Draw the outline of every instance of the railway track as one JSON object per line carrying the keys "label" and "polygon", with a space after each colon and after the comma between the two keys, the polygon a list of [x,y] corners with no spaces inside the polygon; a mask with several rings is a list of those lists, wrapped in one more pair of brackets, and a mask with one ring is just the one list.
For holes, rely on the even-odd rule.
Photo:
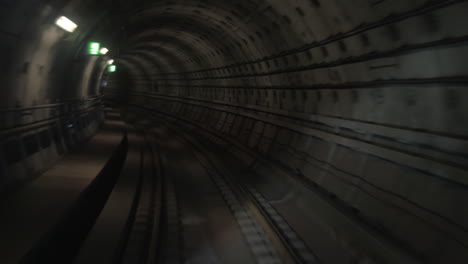
{"label": "railway track", "polygon": [[118,258],[118,263],[182,263],[181,255],[179,251],[180,243],[178,236],[180,223],[178,212],[177,200],[173,180],[165,177],[163,163],[163,155],[158,148],[158,145],[153,136],[145,132],[141,129],[141,125],[134,124],[139,134],[144,140],[141,157],[142,174],[134,201],[133,209],[129,219],[129,223],[130,227],[126,236],[121,254]]}
{"label": "railway track", "polygon": [[[220,166],[213,153],[211,153],[185,131],[180,133],[172,129],[166,130],[164,138],[155,131],[158,127],[171,127],[168,123],[161,124],[161,120],[142,126],[134,124],[144,140],[145,144],[142,156],[142,167],[149,168],[142,176],[131,219],[131,226],[125,244],[120,263],[235,263],[239,260],[227,259],[237,254],[239,258],[247,260],[247,263],[318,263],[317,258],[283,218],[255,188],[249,187],[235,180],[235,176],[230,174],[228,169]],[[208,239],[200,237],[200,246],[205,240],[211,242],[207,246],[214,250],[198,257],[194,252],[194,244],[197,244],[197,237],[188,219],[193,219],[193,208],[198,208],[202,202],[206,210],[199,210],[200,221],[212,222],[227,230],[235,230],[237,241],[232,240],[232,244],[242,244],[249,252],[225,252],[236,248],[220,250],[218,243],[222,244],[218,238]],[[211,201],[203,201],[204,193],[196,190],[207,188],[202,186],[193,186],[193,193],[188,192],[183,182],[189,180],[185,174],[174,171],[174,164],[179,167],[192,167],[193,176],[205,180],[206,185],[212,185],[208,192],[213,197],[219,197],[222,204],[215,199]],[[180,160],[171,160],[171,151],[167,142],[180,145],[189,156],[180,157]],[[222,211],[220,218],[228,211],[230,222],[235,223],[235,229],[223,224],[209,214],[216,214]],[[200,200],[191,209],[191,196],[200,193]],[[200,234],[204,232],[203,223],[200,227]],[[150,126],[154,130],[147,130]]]}
{"label": "railway track", "polygon": [[[144,156],[142,166],[151,167],[152,175],[143,175],[142,185],[132,226],[122,258],[122,263],[202,263],[200,259],[192,260],[190,254],[184,251],[183,241],[194,237],[184,233],[184,210],[180,204],[179,199],[185,200],[183,191],[178,191],[177,182],[182,181],[184,176],[175,177],[167,174],[166,168],[171,161],[168,158],[164,144],[164,139],[158,139],[159,135],[154,134],[144,134],[147,149]],[[186,150],[192,153],[194,160],[204,171],[220,196],[242,235],[243,241],[249,250],[253,259],[252,263],[318,263],[317,258],[282,217],[255,188],[246,186],[235,180],[227,168],[223,168],[213,155],[205,149],[185,132],[176,134],[171,128],[171,139],[180,142]],[[216,212],[218,204],[213,203],[211,210]],[[145,129],[158,126],[154,124],[146,124]],[[171,127],[167,122],[162,126]],[[193,245],[193,240],[187,242]],[[236,254],[245,254],[244,251]],[[208,259],[206,263],[212,263]],[[210,246],[216,248],[215,244]]]}
{"label": "railway track", "polygon": [[273,243],[276,250],[280,255],[284,263],[319,263],[317,258],[295,231],[291,228],[287,222],[265,198],[259,191],[240,182],[235,180],[235,176],[230,173],[227,169],[219,166],[220,162],[215,161],[216,157],[210,153],[199,143],[186,135],[180,135],[187,143],[192,145],[195,154],[200,162],[209,173],[213,180],[219,184],[220,188],[225,190],[230,185],[231,192],[245,201],[246,207],[250,210],[262,227],[268,234],[269,238]]}

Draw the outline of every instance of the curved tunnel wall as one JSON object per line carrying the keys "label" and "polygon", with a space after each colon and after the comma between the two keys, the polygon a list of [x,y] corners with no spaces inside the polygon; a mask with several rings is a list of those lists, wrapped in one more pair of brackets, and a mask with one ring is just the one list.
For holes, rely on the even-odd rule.
{"label": "curved tunnel wall", "polygon": [[[462,1],[240,1],[234,3],[221,3],[217,1],[160,2],[142,9],[129,19],[127,43],[120,61],[136,86],[106,89],[107,96],[115,98],[124,90],[132,95],[130,102],[193,125],[192,129],[204,130],[247,148],[239,156],[266,157],[268,162],[254,162],[252,168],[273,182],[277,174],[298,174],[323,189],[339,203],[357,213],[388,243],[397,247],[425,263],[456,262],[467,257],[467,211],[458,207],[467,201],[467,107],[463,102],[467,98],[465,70],[468,2]],[[323,218],[330,234],[343,240],[347,250],[379,255],[375,248],[358,244],[351,234],[339,230],[331,219]]]}
{"label": "curved tunnel wall", "polygon": [[[102,62],[100,58],[85,56],[87,41],[93,40],[94,35],[100,35],[102,29],[100,25],[107,21],[103,17],[103,9],[97,8],[92,9],[81,1],[60,1],[45,3],[45,1],[36,1],[32,3],[28,1],[18,1],[18,3],[2,3],[2,26],[1,30],[2,60],[3,67],[2,76],[2,108],[26,107],[69,100],[86,98],[91,95],[97,95],[94,91],[88,92],[89,71],[93,69],[93,64]],[[54,25],[56,17],[66,14],[80,25],[75,34],[70,34]],[[113,39],[108,34],[104,34],[98,38],[109,45]]]}
{"label": "curved tunnel wall", "polygon": [[[104,6],[110,2],[102,1],[91,5],[89,1],[21,1],[0,1],[0,47],[2,51],[0,59],[0,194],[30,179],[49,167],[65,153],[90,136],[97,130],[103,117],[103,111],[99,89],[100,75],[106,67],[106,57],[95,57],[85,56],[87,41],[100,41],[111,49],[115,32],[106,33],[102,31],[114,18],[104,15],[109,12]],[[72,35],[54,25],[56,18],[65,14],[80,25]]]}
{"label": "curved tunnel wall", "polygon": [[[93,115],[86,116],[100,93],[101,77],[110,82],[104,93],[106,98],[140,106],[202,132],[219,136],[237,147],[235,153],[273,185],[276,177],[298,175],[327,193],[333,206],[346,208],[358,219],[351,224],[357,232],[340,229],[339,223],[349,215],[332,216],[314,208],[306,208],[320,219],[310,224],[323,227],[326,236],[338,241],[342,249],[352,256],[350,262],[364,255],[383,263],[392,255],[397,262],[409,259],[408,263],[461,263],[468,258],[468,211],[462,206],[467,200],[467,137],[468,127],[466,78],[468,3],[462,0],[414,1],[281,0],[231,1],[197,0],[160,1],[70,1],[18,1],[14,4],[0,0],[1,14],[0,45],[5,52],[0,62],[2,120],[5,130],[1,154],[2,187],[14,180],[11,175],[27,175],[50,156],[75,137],[68,125],[84,130],[92,121],[98,124],[101,108]],[[106,57],[84,57],[86,43],[92,40],[106,43],[120,70],[114,74],[103,73]],[[65,15],[79,24],[78,32],[66,34],[52,24],[58,15]],[[57,120],[38,127],[29,126],[45,120]]]}

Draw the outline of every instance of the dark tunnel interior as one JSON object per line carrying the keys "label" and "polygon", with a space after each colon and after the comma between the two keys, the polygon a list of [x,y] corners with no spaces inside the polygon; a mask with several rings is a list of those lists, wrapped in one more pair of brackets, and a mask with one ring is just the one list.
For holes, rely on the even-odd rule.
{"label": "dark tunnel interior", "polygon": [[163,0],[0,0],[0,225],[0,263],[234,263],[391,264],[468,264],[468,0]]}

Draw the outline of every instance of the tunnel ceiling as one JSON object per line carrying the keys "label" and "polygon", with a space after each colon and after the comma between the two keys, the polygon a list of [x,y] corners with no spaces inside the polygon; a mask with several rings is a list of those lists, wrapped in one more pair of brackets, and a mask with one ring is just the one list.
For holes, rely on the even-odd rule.
{"label": "tunnel ceiling", "polygon": [[[328,9],[332,10],[337,7],[322,6],[319,1],[303,1],[290,10],[283,10],[290,6],[284,2],[252,1],[221,2],[217,1],[172,1],[157,3],[143,8],[130,16],[127,28],[127,42],[123,52],[128,53],[145,49],[156,53],[160,50],[175,49],[175,56],[195,70],[212,67],[218,67],[251,61],[261,60],[267,57],[277,56],[283,52],[302,48],[317,39],[323,38],[323,23],[328,24],[327,18],[323,19],[323,11]],[[347,17],[349,21],[340,28],[325,30],[326,34],[333,35],[340,31],[353,26],[352,17]],[[306,15],[306,11],[311,13],[307,16],[315,17],[314,22],[320,23],[307,23],[312,28],[298,28],[294,26],[303,24]],[[346,1],[340,9],[342,13],[346,8]],[[156,43],[163,43],[156,47],[150,45]],[[320,27],[315,33],[313,27]],[[339,19],[334,23],[340,23]],[[364,22],[360,20],[357,24]]]}
{"label": "tunnel ceiling", "polygon": [[[285,1],[193,1],[151,1],[134,4],[125,15],[119,60],[141,70],[132,75],[138,79],[144,79],[151,75],[151,80],[175,80],[224,79],[228,77],[263,76],[288,72],[300,72],[304,70],[343,64],[343,62],[353,62],[394,56],[396,50],[412,50],[440,26],[434,11],[461,1],[380,1],[375,3],[367,1]],[[294,84],[304,84],[303,76],[298,76],[289,81]],[[346,76],[335,77],[340,82],[345,82]],[[406,22],[414,28],[401,28]]]}

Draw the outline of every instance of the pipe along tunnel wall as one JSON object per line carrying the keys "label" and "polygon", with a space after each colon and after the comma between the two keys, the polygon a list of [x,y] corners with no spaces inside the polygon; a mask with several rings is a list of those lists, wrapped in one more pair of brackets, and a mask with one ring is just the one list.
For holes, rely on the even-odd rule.
{"label": "pipe along tunnel wall", "polygon": [[[156,1],[50,1],[1,3],[3,22],[0,31],[0,44],[6,52],[0,62],[1,104],[10,111],[27,107],[90,97],[103,94],[104,98],[139,111],[191,127],[193,131],[210,134],[233,144],[237,156],[252,164],[252,170],[274,185],[277,178],[290,177],[305,185],[317,186],[308,191],[322,193],[339,214],[333,214],[311,206],[302,209],[315,215],[325,234],[340,242],[354,255],[367,255],[385,264],[385,257],[377,254],[362,241],[362,236],[372,236],[390,250],[398,249],[424,263],[465,263],[468,259],[468,184],[468,98],[466,64],[468,57],[468,2],[451,0],[439,1],[378,1],[314,0],[198,1],[194,0]],[[119,70],[115,73],[104,72],[107,57],[89,57],[84,54],[87,41],[106,42]],[[80,26],[77,32],[68,35],[50,23],[60,13],[73,18]],[[13,165],[3,160],[4,185],[15,177],[11,166],[29,161],[25,153]],[[22,136],[39,130],[30,130],[14,135],[20,147],[27,150],[29,143]],[[342,219],[352,219],[348,230],[339,224]],[[6,125],[18,119],[11,117],[2,119]],[[51,111],[44,114],[46,118],[56,114]],[[4,137],[4,146],[13,139]],[[107,80],[107,87],[101,87],[102,80]],[[4,160],[9,148],[3,147]]]}

